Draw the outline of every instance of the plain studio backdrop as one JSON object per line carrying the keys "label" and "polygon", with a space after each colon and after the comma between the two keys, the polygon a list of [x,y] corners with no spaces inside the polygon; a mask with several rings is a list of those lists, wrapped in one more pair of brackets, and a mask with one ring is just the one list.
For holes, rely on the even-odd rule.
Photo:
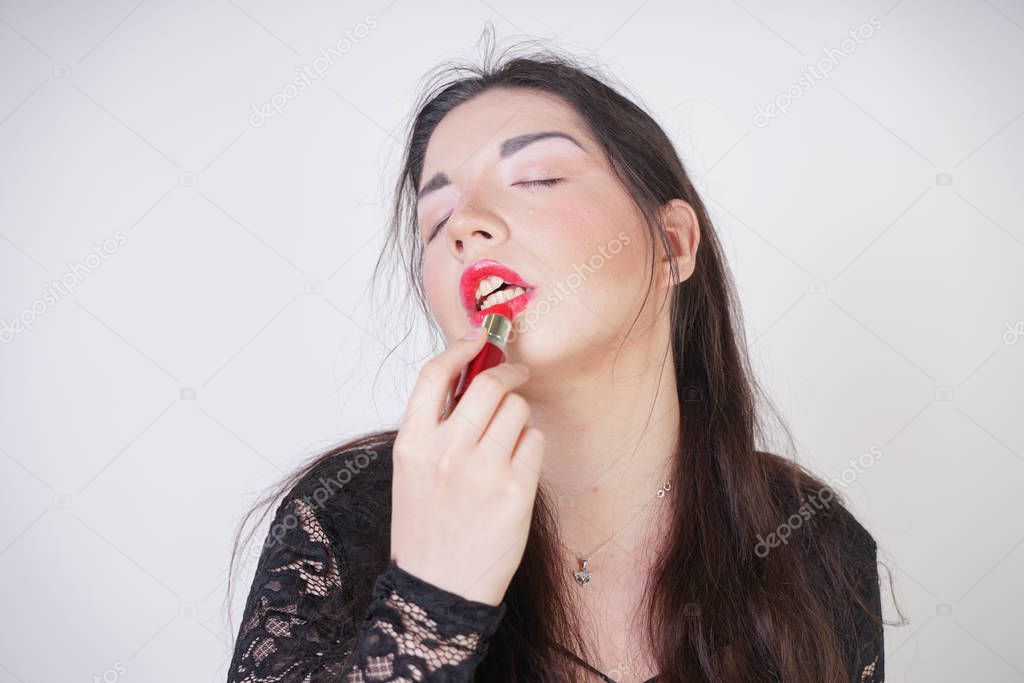
{"label": "plain studio backdrop", "polygon": [[[0,593],[4,607],[0,683],[66,681],[223,681],[265,527],[245,546],[232,605],[225,598],[229,552],[242,515],[261,493],[330,443],[397,423],[418,367],[442,346],[388,299],[371,306],[366,285],[382,241],[406,123],[422,76],[443,60],[478,56],[477,39],[490,21],[503,47],[524,36],[543,40],[611,73],[668,131],[706,201],[737,279],[754,368],[793,429],[801,463],[836,483],[877,540],[909,624],[885,630],[889,681],[1024,681],[1019,628],[1024,560],[1024,434],[1021,393],[1024,365],[1024,171],[1024,6],[1014,0],[815,2],[452,2],[274,3],[258,0],[0,3],[0,373],[3,391],[0,409]],[[883,570],[883,600],[889,620],[896,619]]]}

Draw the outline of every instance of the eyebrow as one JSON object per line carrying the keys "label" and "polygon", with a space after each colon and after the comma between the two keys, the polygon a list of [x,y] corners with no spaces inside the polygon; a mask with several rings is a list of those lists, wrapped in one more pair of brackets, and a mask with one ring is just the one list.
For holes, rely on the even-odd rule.
{"label": "eyebrow", "polygon": [[[569,140],[585,152],[586,148],[572,135],[559,131],[546,131],[524,134],[507,139],[501,145],[499,151],[499,158],[504,159],[514,154],[530,144],[549,138],[563,138]],[[424,184],[418,194],[417,201],[422,200],[424,196],[432,192],[450,184],[450,178],[443,172],[438,172],[429,181]]]}

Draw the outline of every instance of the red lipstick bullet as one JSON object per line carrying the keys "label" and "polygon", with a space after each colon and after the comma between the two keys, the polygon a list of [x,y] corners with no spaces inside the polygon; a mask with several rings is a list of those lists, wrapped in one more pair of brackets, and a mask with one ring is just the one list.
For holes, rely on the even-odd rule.
{"label": "red lipstick bullet", "polygon": [[470,362],[462,370],[458,382],[447,407],[445,417],[450,415],[473,379],[481,372],[506,360],[506,349],[508,338],[512,328],[511,316],[505,304],[497,304],[489,309],[490,311],[483,319],[482,326],[487,336],[484,346]]}

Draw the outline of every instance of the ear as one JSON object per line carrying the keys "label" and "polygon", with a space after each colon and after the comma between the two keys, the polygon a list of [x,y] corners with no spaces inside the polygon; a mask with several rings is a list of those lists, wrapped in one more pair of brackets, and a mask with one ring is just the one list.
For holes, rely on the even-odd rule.
{"label": "ear", "polygon": [[[669,254],[664,253],[663,248],[659,248],[660,259],[658,266],[658,289],[673,286],[687,279],[692,275],[695,265],[695,260],[700,238],[700,228],[697,215],[689,203],[681,199],[672,199],[663,206],[661,212],[662,220],[665,226],[667,240],[671,250]],[[673,276],[671,264],[674,261],[678,269],[678,280]]]}

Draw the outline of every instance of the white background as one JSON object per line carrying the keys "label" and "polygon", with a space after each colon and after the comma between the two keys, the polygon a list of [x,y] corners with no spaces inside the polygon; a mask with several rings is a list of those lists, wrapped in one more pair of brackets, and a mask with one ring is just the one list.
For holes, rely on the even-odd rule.
{"label": "white background", "polygon": [[[416,369],[434,349],[422,327],[385,360],[411,321],[365,300],[366,281],[379,250],[407,118],[422,75],[444,59],[476,56],[474,44],[489,20],[505,44],[522,34],[546,39],[615,75],[670,133],[712,213],[737,279],[755,367],[796,434],[802,460],[822,477],[835,478],[872,447],[882,454],[843,491],[877,540],[910,624],[886,630],[888,681],[1024,681],[1019,629],[1024,558],[1023,328],[1024,182],[1024,6],[1014,0],[815,2],[410,2],[130,1],[122,2],[0,2],[0,320],[34,318],[31,330],[7,333],[0,347],[0,573],[4,610],[0,681],[223,681],[233,638],[224,601],[228,553],[241,516],[259,494],[331,442],[395,424]],[[249,116],[321,53],[373,19],[325,75],[257,127]],[[763,127],[753,117],[874,15],[881,25]],[[46,305],[43,292],[116,233],[126,238],[66,295]],[[255,569],[251,554],[238,574],[233,627]]]}

